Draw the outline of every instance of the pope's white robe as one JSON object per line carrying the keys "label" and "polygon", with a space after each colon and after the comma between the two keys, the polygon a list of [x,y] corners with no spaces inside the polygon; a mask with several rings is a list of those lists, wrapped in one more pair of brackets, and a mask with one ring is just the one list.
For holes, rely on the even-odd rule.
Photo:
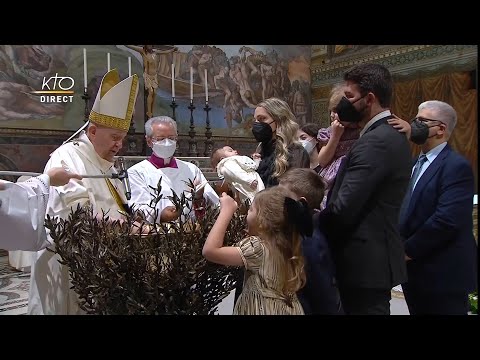
{"label": "pope's white robe", "polygon": [[50,244],[47,240],[44,224],[44,220],[49,193],[49,185],[50,183],[48,175],[44,174],[21,183],[15,183],[5,182],[5,190],[0,191],[0,248],[7,250],[15,250],[36,251],[44,248]]}
{"label": "pope's white robe", "polygon": [[[28,314],[80,314],[84,313],[78,306],[78,299],[76,294],[70,287],[68,267],[58,263],[59,256],[45,249],[38,252],[32,256],[32,267],[28,309]],[[94,212],[101,216],[103,210],[112,219],[120,219],[124,217],[120,212],[120,208],[108,187],[105,179],[101,178],[94,179],[86,178],[82,180],[72,180],[64,186],[50,188],[50,195],[47,207],[47,215],[67,218],[72,210],[87,203],[93,206]],[[98,156],[86,134],[83,131],[79,138],[63,145],[53,152],[45,168],[45,172],[52,167],[67,166],[70,171],[83,175],[111,174],[116,172],[112,162],[107,161]],[[122,202],[126,204],[123,185],[119,179],[109,179],[117,190]]]}
{"label": "pope's white robe", "polygon": [[[132,166],[128,169],[128,173],[131,190],[131,198],[128,205],[133,206],[135,210],[142,210],[147,217],[147,221],[152,222],[159,222],[161,211],[167,206],[173,206],[173,204],[167,197],[172,195],[172,189],[180,198],[183,191],[188,197],[190,193],[189,180],[193,181],[199,178],[199,185],[207,180],[201,171],[195,164],[174,158],[178,167],[174,168],[170,167],[158,168],[148,160],[144,160]],[[162,188],[161,193],[163,195],[162,200],[157,203],[156,207],[157,213],[157,217],[154,216],[155,211],[149,205],[154,197],[155,192],[150,186],[156,189],[161,177],[161,184]],[[219,197],[213,188],[208,183],[204,188],[204,197],[214,204],[219,204]]]}
{"label": "pope's white robe", "polygon": [[[260,176],[256,171],[258,167],[258,163],[246,156],[235,155],[222,159],[217,165],[217,173],[220,179],[224,178],[226,182],[239,192],[241,201],[243,201],[248,198],[252,204],[254,198],[257,193],[265,188],[264,184]],[[258,185],[254,189],[250,186],[256,179]]]}

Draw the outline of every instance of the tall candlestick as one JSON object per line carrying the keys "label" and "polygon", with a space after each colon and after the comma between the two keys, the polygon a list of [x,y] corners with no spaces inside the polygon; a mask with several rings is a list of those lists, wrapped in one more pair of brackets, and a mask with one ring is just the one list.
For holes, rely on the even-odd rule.
{"label": "tall candlestick", "polygon": [[193,102],[193,67],[190,67],[190,98]]}
{"label": "tall candlestick", "polygon": [[128,72],[130,78],[131,75],[131,57],[128,57]]}
{"label": "tall candlestick", "polygon": [[206,102],[208,102],[208,79],[207,70],[205,67],[204,71],[205,83],[205,88]]}
{"label": "tall candlestick", "polygon": [[193,115],[193,109],[194,111],[195,107],[193,104],[193,99],[191,99],[190,104],[191,105],[187,108],[190,110],[190,129],[189,133],[188,133],[190,137],[189,142],[189,146],[188,155],[190,156],[197,157],[199,154],[197,150],[197,141],[195,138],[196,133],[195,130],[194,120]]}
{"label": "tall candlestick", "polygon": [[90,98],[89,94],[88,93],[86,85],[84,88],[84,95],[83,93],[82,98],[85,102],[84,115],[84,122],[88,121],[89,116],[88,101]]}
{"label": "tall candlestick", "polygon": [[84,87],[86,90],[87,86],[87,63],[86,48],[83,48],[84,69]]}
{"label": "tall candlestick", "polygon": [[171,79],[172,85],[172,98],[175,98],[175,79],[174,81],[175,73],[175,65],[176,64],[172,63],[172,75]]}
{"label": "tall candlestick", "polygon": [[110,71],[110,53],[107,53],[107,71]]}
{"label": "tall candlestick", "polygon": [[176,98],[172,97],[172,101],[170,105],[170,106],[172,109],[172,119],[176,121],[176,117],[175,110],[177,106],[178,108],[178,106],[175,101],[175,99]]}
{"label": "tall candlestick", "polygon": [[212,135],[211,126],[210,128],[209,112],[211,109],[207,101],[205,105],[204,109],[206,113],[206,125],[205,138],[206,136],[204,154],[205,157],[209,157],[212,155],[213,145],[213,140],[211,139]]}

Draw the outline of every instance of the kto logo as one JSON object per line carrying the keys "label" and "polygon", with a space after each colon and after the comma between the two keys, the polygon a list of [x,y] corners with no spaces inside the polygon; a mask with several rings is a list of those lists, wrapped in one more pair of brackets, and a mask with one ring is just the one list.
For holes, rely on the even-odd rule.
{"label": "kto logo", "polygon": [[42,89],[41,91],[35,91],[32,93],[39,94],[44,94],[40,96],[40,102],[45,103],[70,103],[73,101],[73,97],[74,91],[72,90],[74,86],[74,79],[70,77],[64,77],[58,76],[58,72],[56,74],[48,79],[48,81],[46,77],[43,78]]}

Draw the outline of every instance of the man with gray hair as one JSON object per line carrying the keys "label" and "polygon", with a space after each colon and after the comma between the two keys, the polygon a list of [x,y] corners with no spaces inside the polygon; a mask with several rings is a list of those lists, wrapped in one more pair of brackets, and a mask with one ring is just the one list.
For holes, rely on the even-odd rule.
{"label": "man with gray hair", "polygon": [[434,100],[424,102],[418,106],[418,113],[415,119],[428,127],[428,135],[421,152],[413,167],[410,183],[400,213],[400,233],[404,241],[407,266],[408,281],[402,286],[410,314],[467,314],[469,309],[468,294],[477,288],[477,249],[473,234],[472,214],[473,208],[472,200],[474,195],[474,178],[472,168],[466,159],[451,149],[447,142],[455,127],[457,120],[456,111],[447,103]]}
{"label": "man with gray hair", "polygon": [[[199,168],[192,163],[176,159],[174,155],[178,135],[176,122],[168,116],[158,116],[149,119],[145,125],[145,134],[147,145],[154,151],[149,158],[134,165],[128,169],[128,173],[131,189],[131,198],[128,204],[145,213],[147,221],[155,223],[174,220],[179,216],[168,196],[172,196],[172,190],[180,197],[184,191],[187,196],[191,190],[188,185],[191,181],[200,188],[195,195],[195,200],[199,201],[208,200],[214,204],[219,204],[219,196],[209,184]],[[156,208],[152,209],[149,205],[155,193],[152,188],[156,189],[161,178],[162,193],[163,197],[157,204]]]}

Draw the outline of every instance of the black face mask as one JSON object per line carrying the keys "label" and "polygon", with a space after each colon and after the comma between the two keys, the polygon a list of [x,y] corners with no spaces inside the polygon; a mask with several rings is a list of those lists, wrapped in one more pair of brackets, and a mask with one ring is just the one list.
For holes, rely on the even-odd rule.
{"label": "black face mask", "polygon": [[431,136],[429,136],[429,128],[431,127],[440,126],[438,125],[428,126],[425,122],[414,119],[411,123],[411,130],[410,141],[418,145],[423,145],[428,139],[429,138],[435,136],[435,134]]}
{"label": "black face mask", "polygon": [[252,132],[257,142],[267,142],[272,139],[272,135],[273,133],[272,129],[269,124],[270,123],[258,122],[254,122],[252,126]]}
{"label": "black face mask", "polygon": [[423,122],[418,120],[414,120],[410,125],[411,125],[411,130],[410,141],[418,145],[423,145],[427,140],[429,136],[429,127]]}
{"label": "black face mask", "polygon": [[363,96],[352,103],[344,96],[343,96],[339,103],[336,107],[336,112],[338,117],[341,122],[356,123],[361,122],[363,113],[362,115],[363,110],[359,111],[352,105],[356,102],[364,98]]}

